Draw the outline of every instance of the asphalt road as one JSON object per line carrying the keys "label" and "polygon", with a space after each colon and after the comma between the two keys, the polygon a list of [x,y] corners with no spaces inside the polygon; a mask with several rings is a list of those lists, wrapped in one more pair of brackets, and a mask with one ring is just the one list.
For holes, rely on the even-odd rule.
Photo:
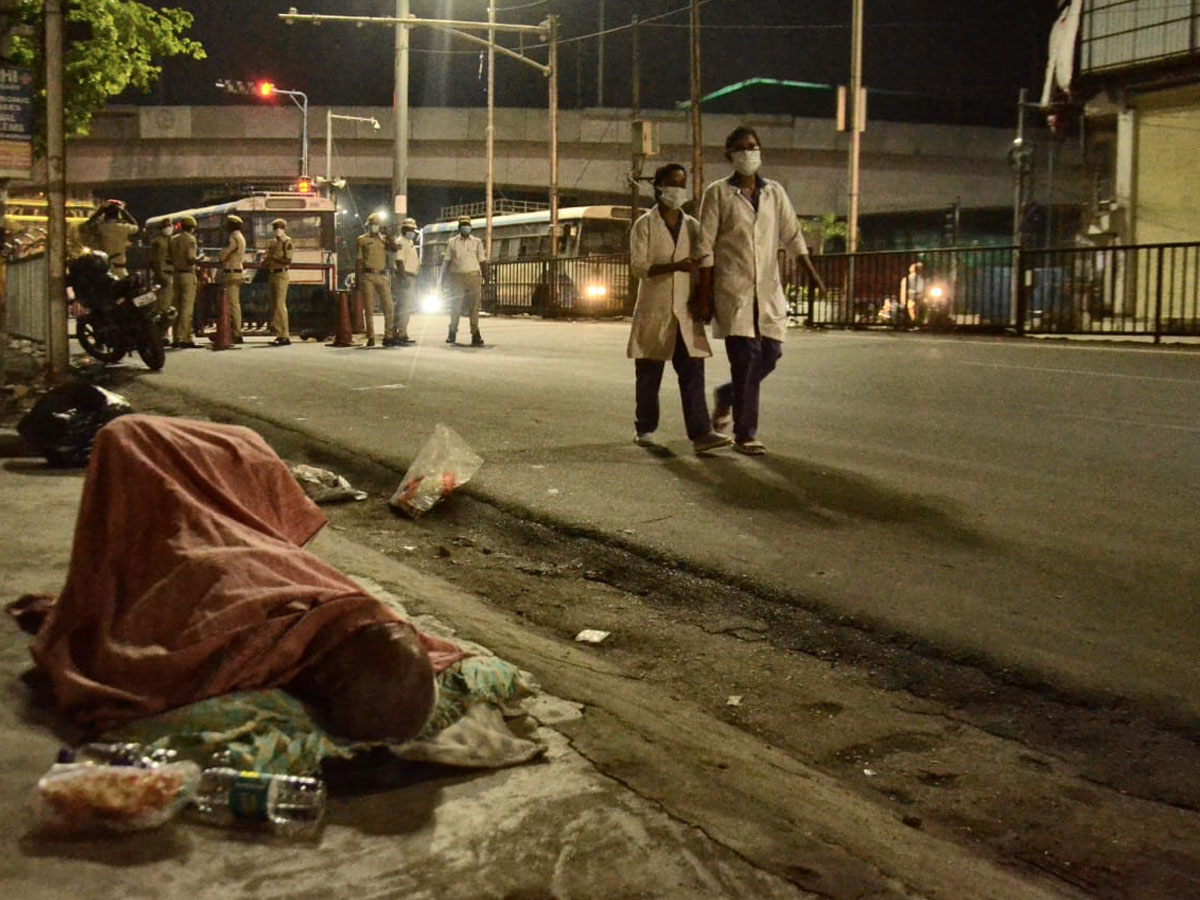
{"label": "asphalt road", "polygon": [[[646,449],[632,444],[633,366],[624,356],[628,324],[484,319],[485,349],[445,346],[445,316],[426,316],[412,322],[420,344],[402,349],[329,348],[311,343],[271,349],[261,337],[229,352],[171,351],[164,372],[138,379],[145,386],[222,402],[403,470],[439,421],[454,428],[486,460],[469,490],[535,516],[603,533],[620,542],[779,590],[793,601],[892,635],[905,636],[960,658],[977,658],[1071,690],[1127,696],[1181,722],[1200,721],[1195,659],[1200,658],[1200,353],[1188,350],[908,335],[793,332],[776,373],[764,385],[760,436],[771,452],[758,460],[728,452],[709,458],[694,457],[686,440],[672,374],[664,377],[661,447]],[[722,350],[708,367],[710,387],[728,372]]]}

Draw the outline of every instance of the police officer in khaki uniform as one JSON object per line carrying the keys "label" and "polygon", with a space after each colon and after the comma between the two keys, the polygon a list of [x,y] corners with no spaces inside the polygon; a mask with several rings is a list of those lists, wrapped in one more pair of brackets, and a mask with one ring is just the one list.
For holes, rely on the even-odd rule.
{"label": "police officer in khaki uniform", "polygon": [[377,300],[384,314],[384,346],[394,345],[389,336],[393,333],[393,311],[387,267],[388,240],[382,233],[381,218],[377,213],[372,213],[367,220],[368,231],[357,238],[356,269],[356,281],[362,291],[365,313],[368,348],[375,346],[374,314]]}
{"label": "police officer in khaki uniform", "polygon": [[149,245],[152,274],[155,281],[159,286],[157,307],[160,313],[166,313],[173,303],[173,268],[170,257],[170,240],[172,233],[171,221],[167,220],[162,223],[159,233],[152,238]]}
{"label": "police officer in khaki uniform", "polygon": [[220,260],[224,293],[229,310],[233,343],[244,343],[242,331],[242,319],[240,303],[240,288],[244,281],[244,260],[246,248],[246,242],[242,229],[243,222],[239,216],[231,214],[226,216],[224,224],[229,233],[229,241],[220,254]]}
{"label": "police officer in khaki uniform", "polygon": [[107,254],[112,274],[119,278],[125,278],[128,274],[126,267],[126,250],[132,238],[139,230],[138,223],[125,207],[124,203],[118,200],[108,200],[102,207],[92,214],[82,228],[87,238],[100,250]]}
{"label": "police officer in khaki uniform", "polygon": [[272,325],[277,335],[272,344],[278,346],[287,346],[291,344],[286,302],[289,282],[289,269],[292,262],[294,249],[292,240],[286,233],[286,221],[280,217],[271,222],[273,237],[267,247],[263,262],[268,274],[269,297]]}
{"label": "police officer in khaki uniform", "polygon": [[417,222],[412,218],[407,218],[402,221],[400,238],[396,241],[394,260],[397,291],[395,317],[394,345],[414,344],[407,331],[409,321],[415,305],[417,276],[420,270],[420,260],[416,244]]}
{"label": "police officer in khaki uniform", "polygon": [[455,344],[459,318],[465,312],[469,315],[473,346],[483,346],[484,342],[479,330],[479,322],[483,269],[487,262],[482,240],[471,235],[471,219],[464,215],[459,220],[459,233],[448,241],[439,282],[447,286],[450,305],[450,326],[446,343]]}
{"label": "police officer in khaki uniform", "polygon": [[197,226],[196,219],[188,214],[180,217],[180,230],[171,237],[169,244],[169,256],[173,273],[174,304],[176,309],[176,317],[174,322],[172,346],[176,348],[196,348],[193,338],[193,316],[197,285],[196,266],[199,260],[198,245],[194,232]]}

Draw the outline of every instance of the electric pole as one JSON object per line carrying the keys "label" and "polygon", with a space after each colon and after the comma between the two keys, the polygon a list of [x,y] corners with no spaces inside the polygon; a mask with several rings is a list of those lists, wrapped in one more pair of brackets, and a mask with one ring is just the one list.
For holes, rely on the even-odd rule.
{"label": "electric pole", "polygon": [[[409,69],[409,26],[405,24],[395,24],[394,70],[393,161],[392,178],[393,212],[396,218],[407,216]],[[410,0],[396,0],[396,19],[408,19],[410,14]]]}
{"label": "electric pole", "polygon": [[849,92],[849,103],[851,114],[849,121],[850,139],[848,183],[849,187],[847,233],[847,251],[852,254],[857,251],[858,233],[861,132],[865,124],[862,106],[863,0],[854,0],[852,19],[852,43],[851,78]]}
{"label": "electric pole", "polygon": [[699,0],[691,0],[691,90],[690,99],[693,160],[692,171],[693,193],[695,209],[698,210],[703,188],[701,113],[701,90],[700,25]]}

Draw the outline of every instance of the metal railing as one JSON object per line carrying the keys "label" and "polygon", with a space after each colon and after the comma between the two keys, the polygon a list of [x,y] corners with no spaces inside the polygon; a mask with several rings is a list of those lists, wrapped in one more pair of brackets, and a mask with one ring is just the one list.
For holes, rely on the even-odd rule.
{"label": "metal railing", "polygon": [[812,326],[871,327],[1013,331],[1019,334],[1073,334],[1154,337],[1200,335],[1200,243],[1160,244],[1016,251],[1015,247],[976,247],[822,255],[812,258],[826,289],[815,291],[805,273],[783,264],[793,320]]}
{"label": "metal railing", "polygon": [[44,254],[7,262],[6,305],[6,330],[10,337],[44,343],[47,337],[47,319],[46,304],[48,288],[47,279],[47,262]]}
{"label": "metal railing", "polygon": [[1165,243],[1094,248],[1073,248],[1024,251],[1022,255],[1022,287],[1018,318],[1019,333],[1101,334],[1139,336],[1200,336],[1200,243]]}
{"label": "metal railing", "polygon": [[[635,297],[630,282],[628,253],[570,258],[541,258],[496,262],[488,265],[482,293],[482,306],[485,311],[498,315],[530,314],[546,317],[608,317],[631,314]],[[416,287],[420,296],[433,289],[437,282],[437,266],[423,267]]]}

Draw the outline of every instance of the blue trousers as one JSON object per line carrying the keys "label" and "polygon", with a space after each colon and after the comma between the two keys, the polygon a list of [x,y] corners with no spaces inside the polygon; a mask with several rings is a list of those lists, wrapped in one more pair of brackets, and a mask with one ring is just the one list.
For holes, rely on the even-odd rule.
{"label": "blue trousers", "polygon": [[[674,353],[671,361],[678,377],[684,419],[688,438],[694,440],[707,434],[712,429],[705,397],[704,359],[690,356],[685,342],[677,326]],[[635,429],[637,433],[652,433],[658,428],[660,414],[659,393],[665,365],[663,360],[635,359],[636,391]]]}
{"label": "blue trousers", "polygon": [[752,338],[746,337],[725,337],[725,343],[731,370],[731,381],[718,387],[716,391],[717,405],[732,410],[734,419],[734,438],[740,442],[756,437],[759,415],[760,383],[773,371],[782,354],[782,342],[760,336]]}

